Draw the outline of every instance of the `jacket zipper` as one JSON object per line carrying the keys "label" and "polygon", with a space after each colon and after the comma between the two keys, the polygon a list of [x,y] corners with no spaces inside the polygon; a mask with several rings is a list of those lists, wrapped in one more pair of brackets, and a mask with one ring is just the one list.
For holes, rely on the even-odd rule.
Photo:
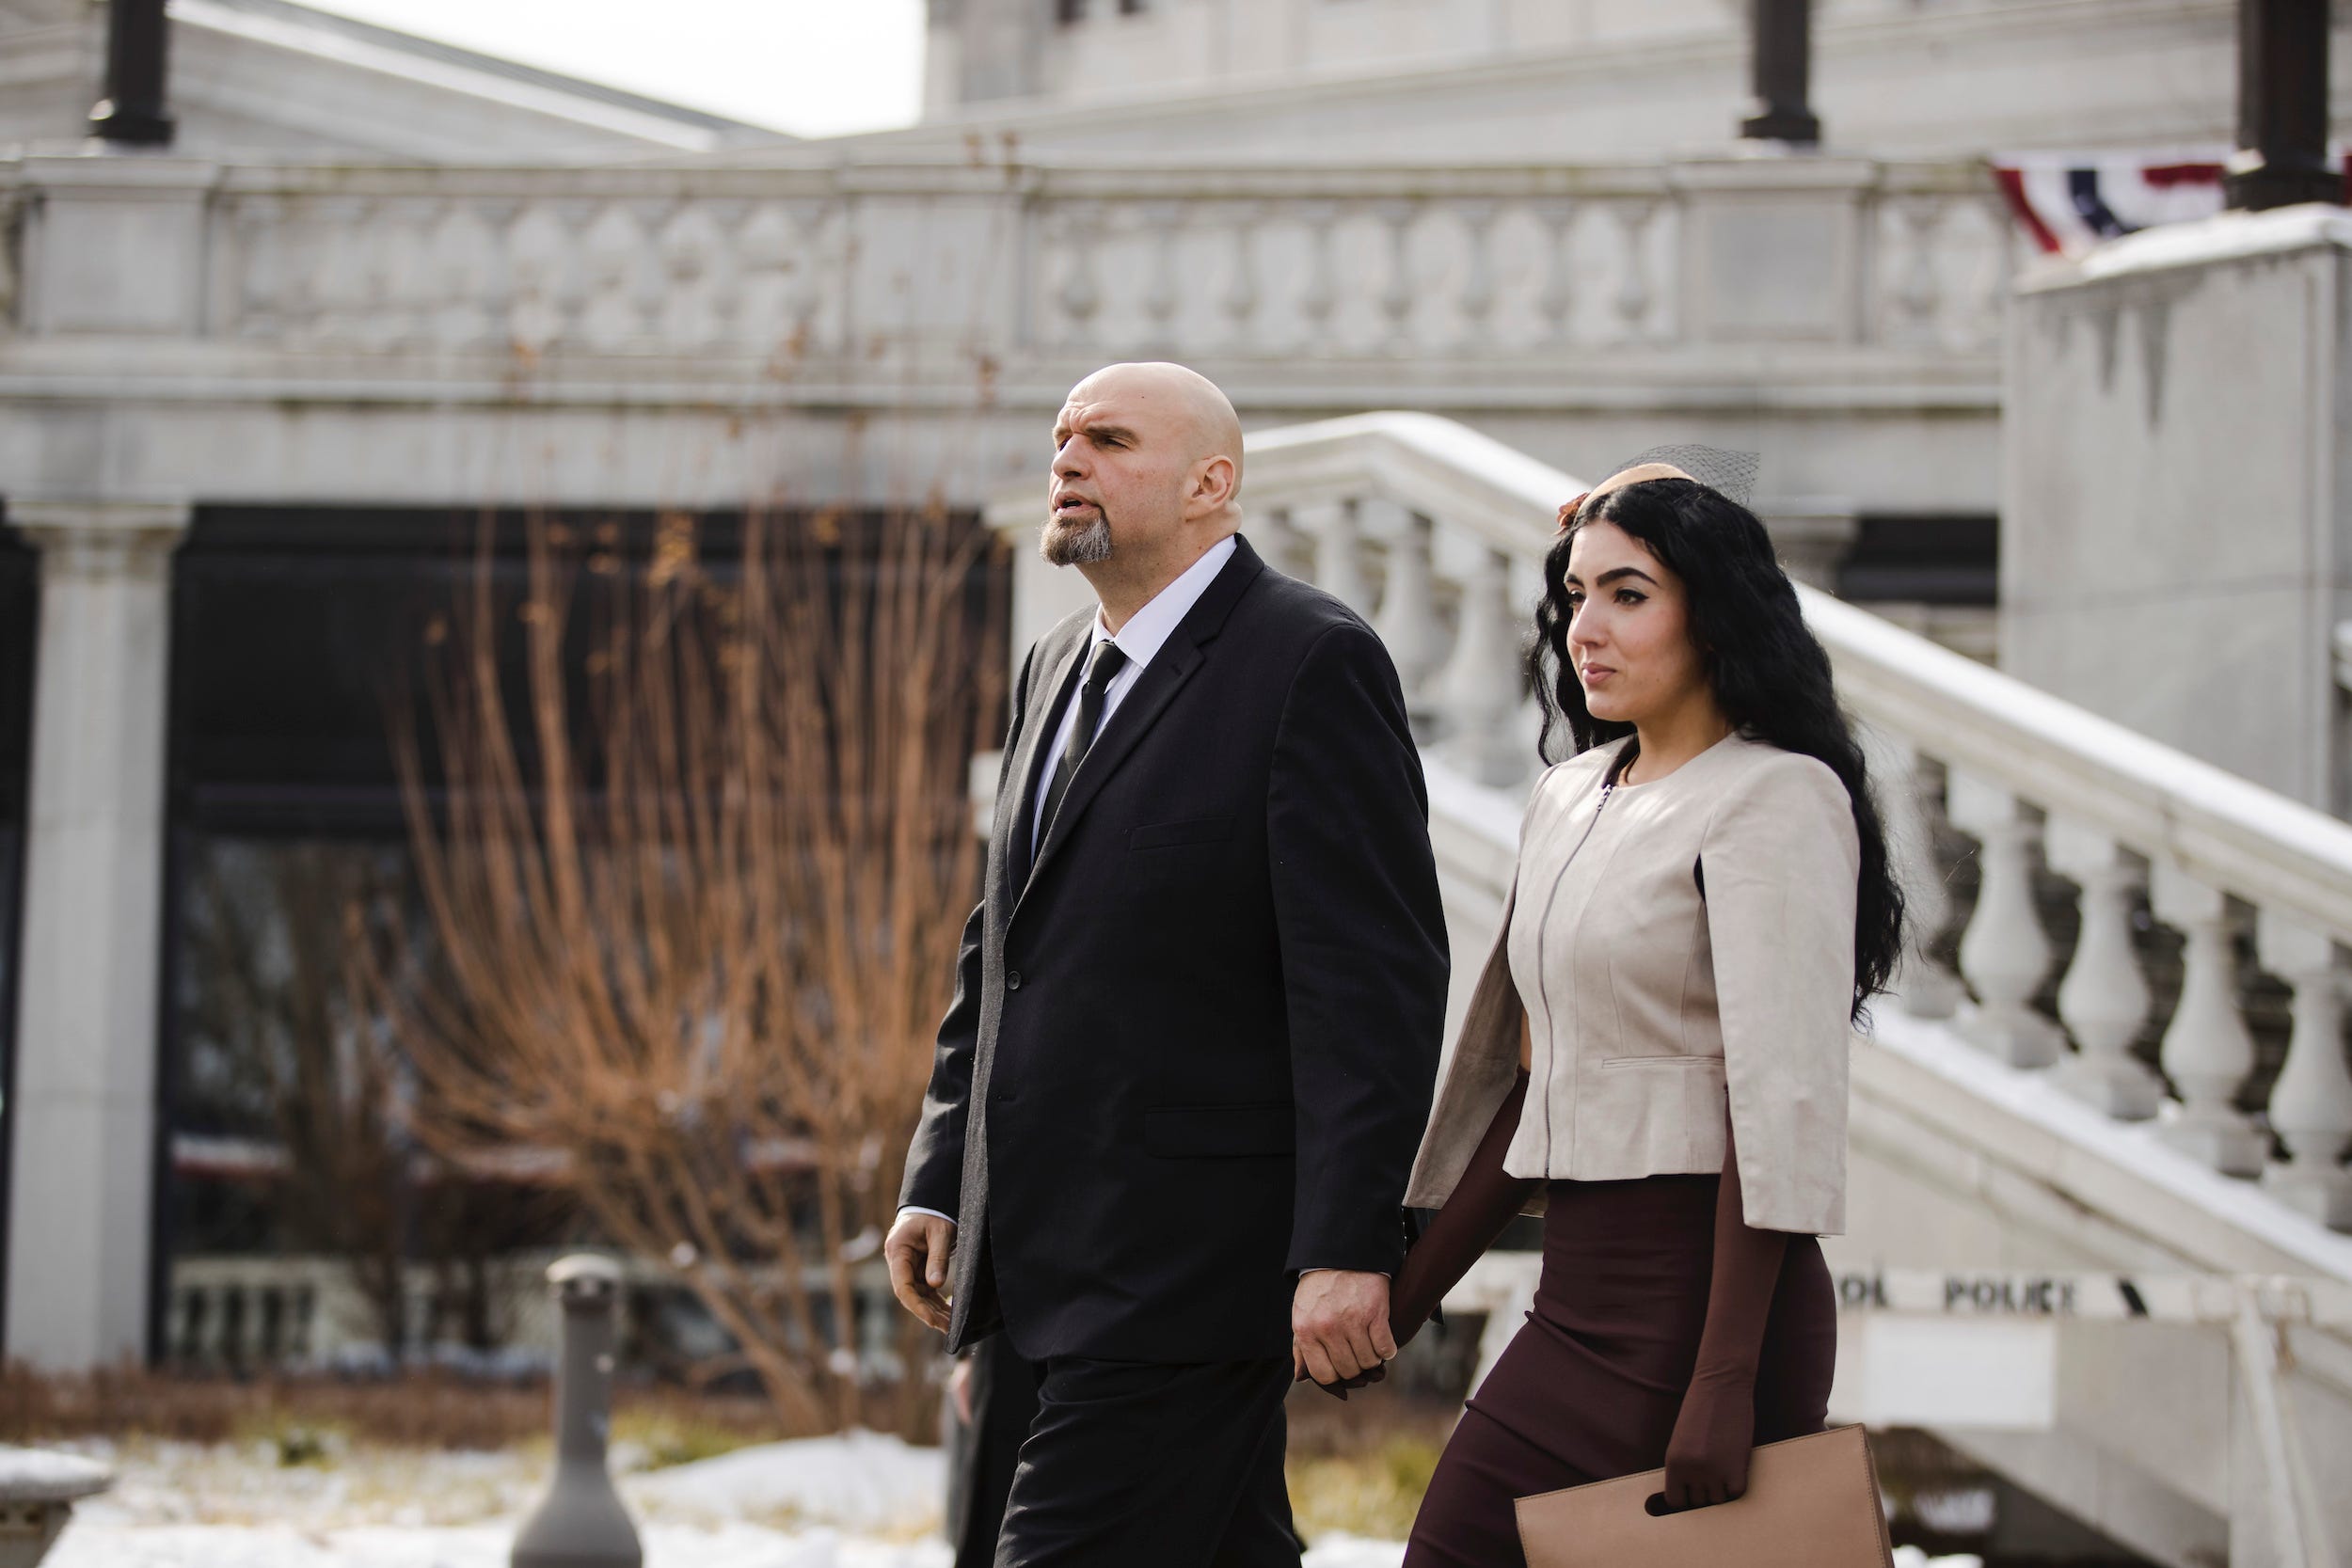
{"label": "jacket zipper", "polygon": [[[1548,974],[1543,960],[1550,919],[1556,904],[1558,892],[1567,870],[1590,838],[1616,786],[1613,776],[1603,784],[1594,813],[1583,832],[1556,874],[1537,931],[1537,970],[1539,995],[1545,1006],[1548,1031],[1552,1016],[1549,996]],[[1544,1148],[1544,1179],[1549,1180],[1552,1154],[1551,1102],[1550,1088],[1556,1070],[1555,1053],[1548,1048],[1542,1118]]]}

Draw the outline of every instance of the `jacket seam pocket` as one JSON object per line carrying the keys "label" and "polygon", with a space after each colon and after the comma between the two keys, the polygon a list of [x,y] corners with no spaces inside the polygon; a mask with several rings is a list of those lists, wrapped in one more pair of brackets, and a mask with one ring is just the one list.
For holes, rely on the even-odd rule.
{"label": "jacket seam pocket", "polygon": [[1721,1069],[1724,1064],[1722,1056],[1692,1053],[1659,1053],[1659,1054],[1603,1057],[1598,1065],[1605,1069],[1663,1065],[1672,1065],[1678,1068],[1706,1065]]}

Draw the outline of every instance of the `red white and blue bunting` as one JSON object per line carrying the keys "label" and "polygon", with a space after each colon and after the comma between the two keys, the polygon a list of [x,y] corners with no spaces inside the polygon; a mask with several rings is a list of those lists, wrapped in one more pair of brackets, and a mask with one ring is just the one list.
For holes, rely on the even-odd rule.
{"label": "red white and blue bunting", "polygon": [[[2156,226],[2211,216],[2223,210],[2224,152],[2201,150],[2175,155],[2024,153],[1994,158],[1994,171],[2018,222],[2045,253],[2077,255],[2102,241]],[[2352,198],[2352,155],[2344,155],[2347,195]]]}

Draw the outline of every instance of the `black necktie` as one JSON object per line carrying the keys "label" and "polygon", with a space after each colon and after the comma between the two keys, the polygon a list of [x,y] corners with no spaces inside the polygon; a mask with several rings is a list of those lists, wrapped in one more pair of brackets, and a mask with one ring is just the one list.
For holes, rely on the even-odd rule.
{"label": "black necktie", "polygon": [[1091,744],[1102,719],[1107,689],[1128,659],[1117,643],[1105,641],[1095,646],[1079,696],[1077,717],[1050,782],[1038,826],[1037,847],[1041,848],[1059,806]]}

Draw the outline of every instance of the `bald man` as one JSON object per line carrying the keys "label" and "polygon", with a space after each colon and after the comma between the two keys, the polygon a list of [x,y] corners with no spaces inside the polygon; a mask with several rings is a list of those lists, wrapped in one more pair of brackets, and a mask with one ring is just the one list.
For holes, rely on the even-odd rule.
{"label": "bald man", "polygon": [[1268,568],[1241,536],[1242,432],[1229,401],[1207,380],[1177,365],[1119,365],[1081,381],[1057,416],[1043,556],[1084,575],[1098,599],[1028,649],[1016,683],[981,904],[972,914],[886,1256],[899,1300],[961,1349],[1000,1330],[1038,1375],[1038,1402],[996,1544],[998,1568],[1295,1568],[1300,1560],[1284,1491],[1282,1401],[1295,1367],[1327,1384],[1357,1377],[1396,1353],[1386,1325],[1388,1278],[1402,1258],[1401,1198],[1432,1093],[1449,969],[1421,773],[1392,662],[1365,623],[1339,600]]}

